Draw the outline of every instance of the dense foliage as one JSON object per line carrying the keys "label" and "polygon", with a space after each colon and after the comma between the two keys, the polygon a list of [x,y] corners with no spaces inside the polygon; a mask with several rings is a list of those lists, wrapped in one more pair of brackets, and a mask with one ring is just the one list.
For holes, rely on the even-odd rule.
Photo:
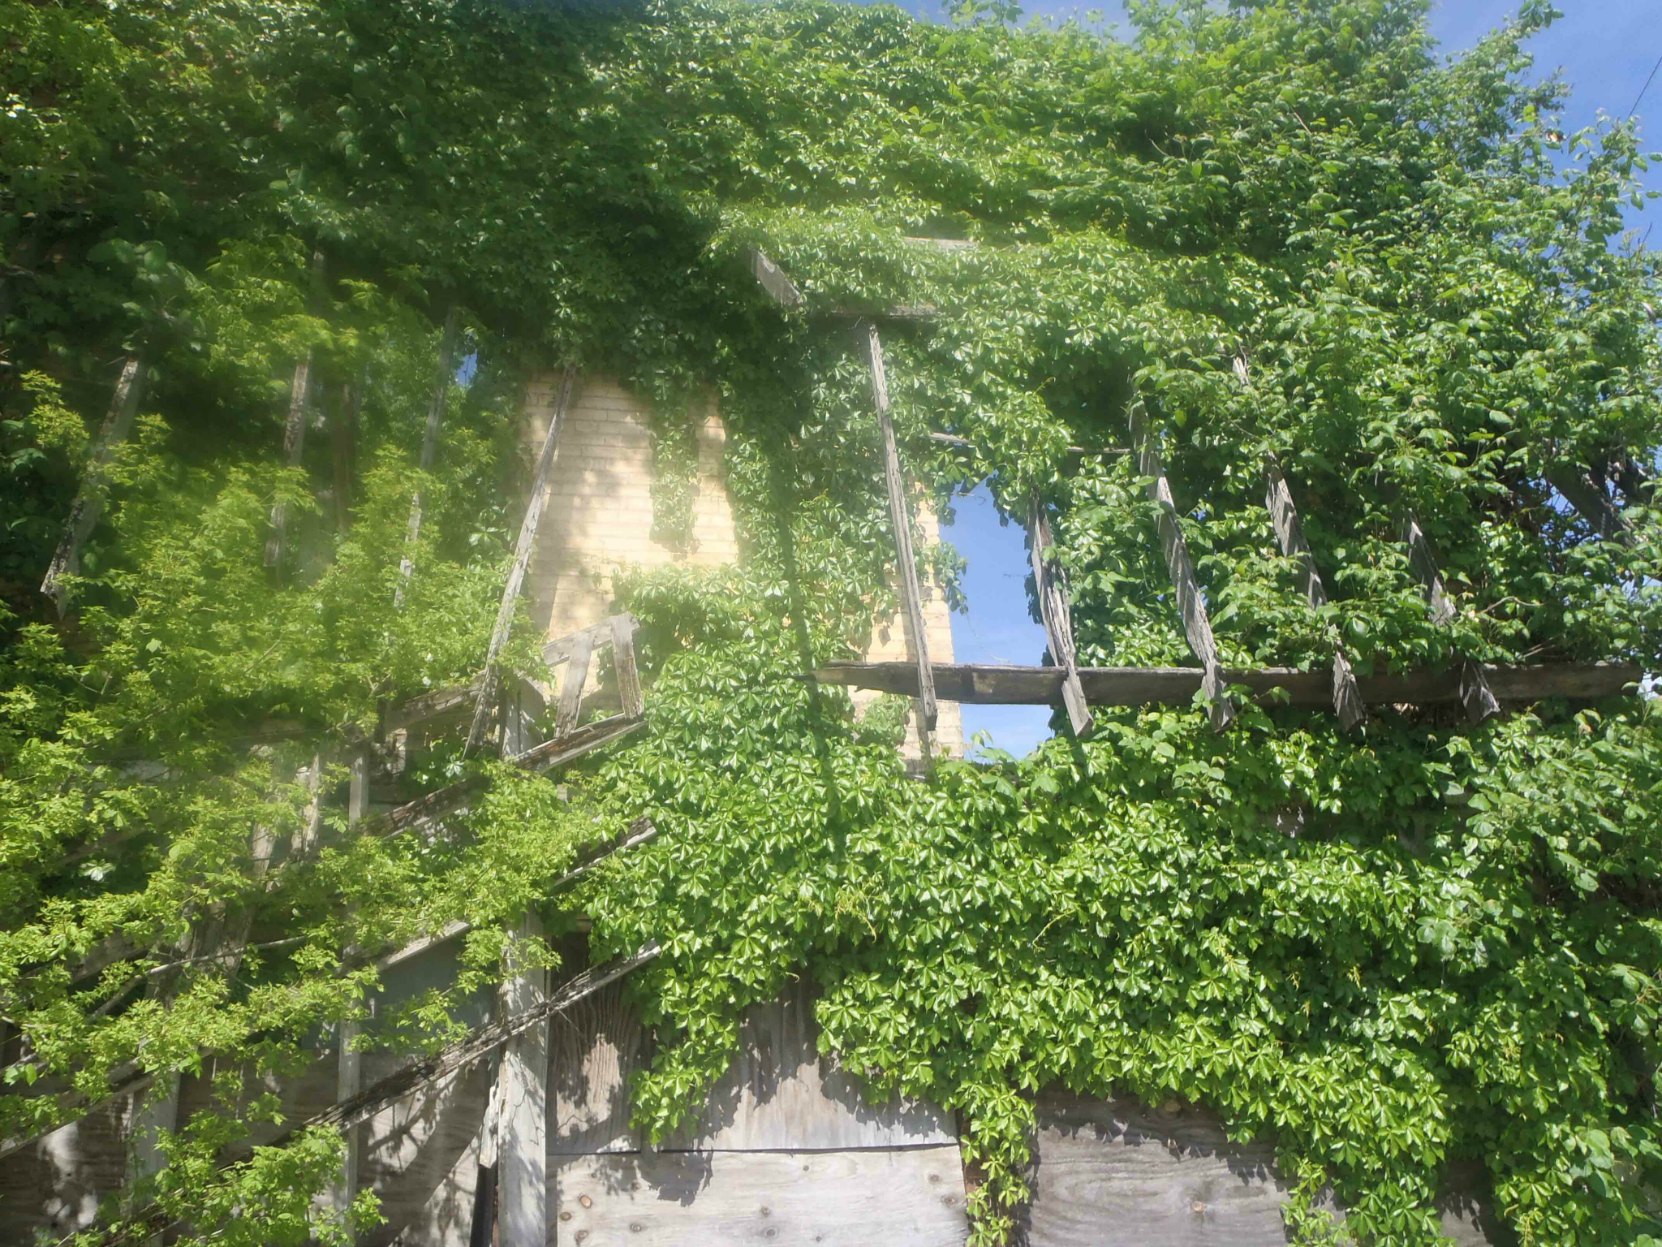
{"label": "dense foliage", "polygon": [[[852,654],[889,597],[885,514],[862,363],[834,309],[933,304],[937,318],[887,339],[903,452],[944,493],[987,477],[1014,515],[1036,495],[1051,507],[1085,661],[1190,663],[1130,459],[1065,449],[1125,445],[1125,403],[1141,393],[1157,422],[1226,663],[1325,666],[1337,636],[1364,672],[1450,660],[1662,659],[1662,537],[1649,480],[1662,437],[1657,261],[1616,241],[1639,156],[1631,127],[1560,136],[1550,87],[1522,87],[1519,41],[1551,16],[1540,3],[1452,65],[1432,57],[1419,0],[1295,0],[1134,6],[1136,40],[1008,26],[993,5],[949,28],[830,2],[562,5],[491,0],[183,0],[157,5],[0,0],[0,593],[0,1012],[10,1033],[0,1124],[22,1135],[64,1119],[122,1068],[194,1072],[216,1054],[284,1070],[323,1025],[362,1015],[376,975],[340,962],[465,918],[473,923],[455,991],[417,1003],[371,1040],[438,1042],[505,954],[502,930],[529,907],[588,912],[597,954],[666,945],[634,983],[663,1043],[635,1102],[656,1130],[687,1114],[729,1058],[743,1009],[811,975],[827,1046],[874,1089],[930,1097],[964,1118],[979,1242],[1001,1241],[1023,1199],[1035,1089],[1204,1103],[1239,1135],[1274,1139],[1310,1241],[1435,1242],[1434,1198],[1455,1166],[1473,1166],[1524,1243],[1632,1243],[1662,1232],[1662,1147],[1653,1086],[1662,1000],[1662,726],[1648,704],[1544,705],[1475,727],[1405,707],[1346,737],[1330,716],[1252,707],[1222,736],[1195,710],[1105,714],[1093,739],[908,779],[891,707],[854,722],[846,698],[800,679],[809,662]],[[688,403],[715,386],[730,430],[728,473],[748,555],[740,570],[632,580],[649,666],[649,734],[554,784],[499,771],[467,824],[434,841],[354,833],[339,806],[343,759],[384,702],[464,678],[481,662],[517,508],[519,380],[553,363],[614,372],[655,399],[663,532],[685,522]],[[298,1242],[343,1231],[312,1199],[339,1161],[330,1136],[215,1163],[273,1105],[235,1085],[166,1144],[171,1164],[113,1201],[92,1242],[159,1208],[219,1242]],[[64,620],[37,593],[123,355],[143,355],[154,377]],[[1262,510],[1263,453],[1285,465],[1335,602],[1308,610]],[[470,382],[453,386],[435,470],[414,470],[445,312],[465,308]],[[667,834],[557,903],[546,891],[580,845],[648,813]],[[1433,623],[1397,538],[1402,514],[1418,515],[1449,575],[1457,623]],[[294,361],[312,350],[322,428],[295,469],[279,453]],[[781,317],[743,271],[753,244],[782,260],[808,293],[808,312]],[[1626,526],[1609,532],[1552,487],[1580,473]],[[412,491],[427,513],[408,593],[393,609]],[[205,927],[253,937],[240,960],[187,960]],[[303,846],[313,756],[327,762],[320,843]],[[263,566],[273,501],[294,517],[285,565]],[[476,763],[436,754],[413,777],[435,784]],[[974,237],[981,248],[940,251],[909,235]],[[969,457],[924,438],[934,429],[968,438]],[[1340,1227],[1317,1207],[1328,1189],[1349,1212]],[[77,977],[112,942],[130,954]]]}

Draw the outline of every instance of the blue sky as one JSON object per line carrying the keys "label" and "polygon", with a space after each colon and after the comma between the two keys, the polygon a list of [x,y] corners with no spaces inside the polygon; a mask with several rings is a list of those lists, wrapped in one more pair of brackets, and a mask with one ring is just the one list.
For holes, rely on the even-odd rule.
{"label": "blue sky", "polygon": [[[1653,132],[1643,124],[1647,114],[1662,119],[1662,72],[1645,87],[1662,54],[1662,0],[1557,0],[1563,16],[1529,45],[1536,59],[1533,77],[1542,78],[1556,72],[1573,88],[1562,119],[1569,131],[1594,124],[1602,113],[1620,119],[1636,108],[1645,144],[1662,149],[1662,120]],[[963,584],[970,613],[953,617],[956,657],[959,662],[1039,663],[1044,650],[1043,631],[1028,617],[1024,584],[1026,558],[1021,528],[1001,523],[986,489],[955,501],[955,519],[942,533],[969,561]],[[1465,50],[1517,11],[1517,0],[1433,0],[1431,30],[1446,54]],[[986,731],[995,747],[1021,756],[1050,734],[1048,707],[963,706],[964,735]],[[1124,11],[1120,3],[1086,4],[1040,0],[1023,5],[1025,16],[1061,20],[1099,10],[1110,24]],[[1662,215],[1662,200],[1628,212],[1629,225],[1643,239]],[[921,16],[938,19],[944,10],[935,0],[911,0],[903,6]],[[1648,188],[1662,191],[1661,161],[1645,175]]]}

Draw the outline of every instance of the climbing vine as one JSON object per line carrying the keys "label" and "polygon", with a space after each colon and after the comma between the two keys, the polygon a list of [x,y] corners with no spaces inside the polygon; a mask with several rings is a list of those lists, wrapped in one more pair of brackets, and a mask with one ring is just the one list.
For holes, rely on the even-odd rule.
{"label": "climbing vine", "polygon": [[[1220,736],[1197,708],[1101,712],[1094,736],[911,778],[897,755],[903,706],[854,717],[845,695],[801,678],[815,662],[852,656],[893,605],[877,427],[849,317],[902,306],[930,313],[883,331],[903,456],[938,498],[986,479],[1009,514],[1049,503],[1084,664],[1189,664],[1125,419],[1135,394],[1156,426],[1226,665],[1324,668],[1337,637],[1363,674],[1474,660],[1662,660],[1662,538],[1652,485],[1662,436],[1657,260],[1617,237],[1642,157],[1632,125],[1561,135],[1554,86],[1523,86],[1521,40],[1551,18],[1539,2],[1453,63],[1434,57],[1417,0],[1297,0],[1133,6],[1135,39],[1010,24],[1008,6],[968,6],[950,27],[814,0],[556,6],[481,0],[193,0],[162,7],[0,0],[0,530],[0,991],[4,1134],[22,1138],[89,1110],[125,1073],[210,1075],[212,1103],[162,1142],[170,1164],[114,1193],[86,1243],[128,1242],[164,1223],[206,1241],[336,1241],[376,1212],[314,1204],[340,1156],[328,1131],[245,1152],[283,1113],[256,1076],[295,1071],[320,1027],[365,1020],[378,973],[347,955],[470,923],[455,987],[418,998],[363,1040],[406,1049],[452,1038],[508,955],[547,962],[583,912],[594,957],[664,945],[631,983],[661,1042],[633,1102],[654,1133],[685,1119],[730,1060],[743,1011],[803,975],[817,987],[824,1048],[876,1095],[922,1096],[961,1114],[978,1244],[1007,1239],[1024,1203],[1037,1091],[1202,1103],[1237,1136],[1272,1140],[1310,1241],[1436,1242],[1436,1196],[1471,1171],[1524,1243],[1632,1244],[1662,1234],[1662,1136],[1655,1123],[1662,723],[1650,701],[1535,706],[1473,728],[1443,712],[1384,707],[1354,736],[1327,715],[1253,704]],[[442,837],[370,834],[344,817],[346,766],[388,704],[467,679],[482,663],[523,490],[519,398],[531,371],[564,365],[615,375],[654,401],[660,537],[685,540],[698,466],[690,412],[717,396],[744,563],[624,578],[619,599],[641,619],[649,730],[549,782],[434,748],[404,773],[428,786],[476,777],[486,795]],[[63,618],[37,593],[125,357],[151,376]],[[1313,614],[1262,509],[1266,451],[1291,480],[1333,602]],[[469,331],[431,470],[417,470],[444,319],[458,308]],[[1456,621],[1432,621],[1399,541],[1403,514],[1416,515],[1443,564]],[[661,835],[553,897],[576,853],[646,814]],[[784,264],[805,302],[783,312],[754,287],[751,247]],[[281,452],[298,360],[310,359],[306,444],[292,465]],[[238,963],[191,958],[207,923],[250,932]],[[541,907],[551,940],[512,952],[503,927]],[[293,534],[274,567],[264,557],[275,502]],[[508,665],[540,675],[528,625]],[[251,830],[292,849],[260,860]],[[316,845],[294,839],[322,800]]]}

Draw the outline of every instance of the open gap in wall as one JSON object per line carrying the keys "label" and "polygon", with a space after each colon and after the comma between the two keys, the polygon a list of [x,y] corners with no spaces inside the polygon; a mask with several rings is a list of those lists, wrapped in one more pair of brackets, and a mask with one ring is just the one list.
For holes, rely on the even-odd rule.
{"label": "open gap in wall", "polygon": [[[968,611],[953,614],[952,626],[955,660],[961,663],[990,663],[1037,665],[1043,662],[1046,645],[1043,627],[1032,617],[1027,582],[1030,572],[1023,528],[1001,516],[989,486],[984,481],[967,494],[954,500],[951,521],[942,525],[942,538],[954,545],[966,563],[960,582]],[[1052,735],[1052,707],[1040,705],[997,705],[963,704],[961,713],[967,757],[974,758],[988,748],[1023,757]]]}

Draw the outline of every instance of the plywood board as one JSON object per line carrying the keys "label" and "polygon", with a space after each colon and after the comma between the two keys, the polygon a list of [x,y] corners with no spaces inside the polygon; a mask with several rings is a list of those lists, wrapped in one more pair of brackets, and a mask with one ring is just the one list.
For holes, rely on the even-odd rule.
{"label": "plywood board", "polygon": [[715,1244],[756,1243],[776,1247],[962,1247],[967,1233],[961,1165],[956,1145],[914,1148],[825,1152],[664,1152],[563,1157],[552,1175],[558,1211],[550,1241],[563,1247],[708,1247]]}
{"label": "plywood board", "polygon": [[[956,1136],[946,1115],[929,1105],[867,1102],[856,1080],[819,1055],[811,989],[802,982],[791,986],[780,1000],[750,1010],[742,1025],[739,1049],[726,1075],[711,1089],[705,1110],[695,1121],[663,1140],[664,1150],[842,1149],[954,1143]],[[646,1146],[642,1135],[629,1127],[629,1077],[650,1059],[650,1042],[617,985],[590,998],[555,1023],[550,1037],[553,1120],[549,1133],[551,1155],[638,1150]]]}
{"label": "plywood board", "polygon": [[96,1224],[99,1200],[119,1190],[125,1178],[125,1150],[122,1136],[132,1104],[130,1097],[99,1104],[84,1118],[61,1127],[0,1164],[0,1242],[24,1244],[43,1238],[50,1242]]}
{"label": "plywood board", "polygon": [[813,1012],[813,992],[800,981],[788,988],[780,1000],[751,1009],[742,1024],[739,1050],[727,1074],[716,1084],[696,1125],[675,1133],[663,1146],[693,1150],[844,1149],[955,1143],[957,1138],[944,1112],[927,1105],[866,1100],[862,1084],[818,1053],[819,1028]]}
{"label": "plywood board", "polygon": [[[1053,1092],[1040,1097],[1032,1203],[1021,1221],[1017,1242],[1027,1247],[1277,1247],[1290,1241],[1281,1216],[1288,1192],[1275,1169],[1273,1148],[1268,1143],[1231,1144],[1214,1116],[1193,1107],[1153,1109],[1125,1100],[1102,1101]],[[1466,1196],[1448,1196],[1440,1204],[1443,1232],[1463,1247],[1505,1243],[1511,1241],[1493,1226],[1481,1200]]]}

